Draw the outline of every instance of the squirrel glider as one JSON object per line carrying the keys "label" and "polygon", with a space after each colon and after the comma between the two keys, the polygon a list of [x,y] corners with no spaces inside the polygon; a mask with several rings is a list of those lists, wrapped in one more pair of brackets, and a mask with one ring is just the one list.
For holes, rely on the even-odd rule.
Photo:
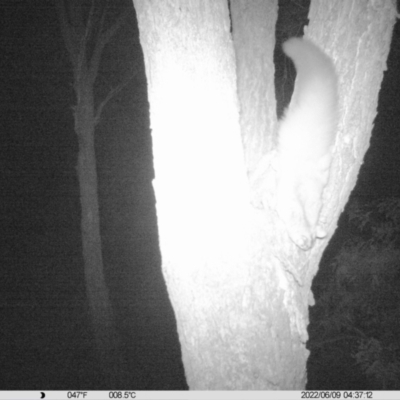
{"label": "squirrel glider", "polygon": [[294,91],[290,103],[279,125],[279,129],[276,164],[277,174],[276,199],[276,211],[283,222],[292,241],[301,249],[308,250],[313,246],[316,238],[323,238],[327,234],[321,225],[320,216],[324,188],[328,183],[332,158],[332,151],[335,141],[337,126],[338,103],[337,86],[337,77],[332,60],[314,44],[306,39],[293,38],[283,43],[283,49],[286,55],[291,58],[295,65],[297,74]]}

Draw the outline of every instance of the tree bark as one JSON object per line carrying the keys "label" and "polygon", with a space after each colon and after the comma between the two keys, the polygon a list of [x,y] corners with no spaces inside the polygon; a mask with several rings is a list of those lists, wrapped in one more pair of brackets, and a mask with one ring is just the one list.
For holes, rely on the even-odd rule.
{"label": "tree bark", "polygon": [[[178,0],[167,2],[151,2],[144,0],[134,0],[144,55],[148,83],[155,172],[154,188],[157,200],[157,212],[163,272],[176,317],[186,377],[190,389],[247,390],[304,389],[306,380],[308,306],[312,303],[311,282],[317,270],[319,259],[328,241],[319,241],[310,252],[299,250],[289,239],[275,215],[272,202],[269,209],[258,209],[251,204],[254,188],[249,185],[247,174],[273,149],[274,131],[252,130],[252,137],[246,137],[246,130],[240,135],[236,79],[235,57],[230,32],[229,12],[225,0]],[[243,11],[243,27],[262,23],[263,18],[255,18],[262,8],[262,2],[240,2],[249,9]],[[240,101],[252,102],[252,98],[241,83],[242,75],[239,79]],[[248,90],[254,91],[256,100],[264,98],[257,90],[258,82],[248,80]],[[332,211],[328,215],[331,235],[339,214]],[[250,76],[246,63],[238,59],[238,72]],[[267,82],[262,88],[273,87],[273,70],[264,78]],[[351,188],[343,183],[333,191],[349,194]],[[262,135],[269,135],[261,152],[253,143],[263,143]],[[382,5],[386,21],[395,22],[389,16],[390,10]],[[259,120],[246,114],[246,119],[258,127]],[[251,62],[257,64],[262,62],[250,51]],[[232,2],[233,31],[235,27],[235,2]],[[263,178],[267,181],[274,173],[266,169]],[[251,48],[263,47],[262,35],[258,35],[259,42]],[[380,84],[379,78],[371,89],[375,93]],[[328,2],[339,8],[343,1]],[[352,167],[359,169],[359,157]],[[265,121],[261,128],[275,124]],[[386,60],[387,49],[379,56]],[[242,121],[242,130],[251,125]],[[246,103],[246,110],[252,110],[251,104]],[[348,37],[355,34],[347,28]],[[348,13],[336,18],[347,18]],[[363,2],[356,2],[361,9]]]}

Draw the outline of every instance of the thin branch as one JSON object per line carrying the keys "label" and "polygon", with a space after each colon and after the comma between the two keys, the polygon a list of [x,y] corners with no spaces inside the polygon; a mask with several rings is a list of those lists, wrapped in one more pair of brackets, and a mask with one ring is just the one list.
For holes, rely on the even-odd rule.
{"label": "thin branch", "polygon": [[[92,24],[92,18],[94,6],[93,2],[86,27],[83,21],[83,14],[82,5],[80,1],[70,6],[69,15],[68,14],[65,0],[56,0],[55,3],[56,7],[62,34],[69,56],[73,68],[74,76],[74,81],[78,82],[83,70],[86,69],[85,59],[87,40]],[[69,17],[73,20],[71,22]]]}
{"label": "thin branch", "polygon": [[[84,26],[85,31],[83,35],[80,35],[79,52],[78,61],[76,66],[78,74],[80,75],[82,71],[87,69],[87,65],[86,61],[87,57],[87,48],[89,40],[93,27],[93,19],[95,7],[94,6],[94,1],[92,1],[87,22],[85,28]],[[81,20],[83,20],[82,4],[80,2],[80,12]]]}
{"label": "thin branch", "polygon": [[74,44],[75,40],[73,40],[74,34],[72,26],[68,22],[64,0],[56,0],[55,3],[58,17],[62,34],[72,65],[74,65],[74,57],[76,53],[75,46]]}
{"label": "thin branch", "polygon": [[339,336],[334,338],[321,341],[316,343],[312,340],[309,341],[308,345],[310,349],[312,349],[325,346],[325,345],[333,343],[338,341],[349,340],[360,340],[360,338],[359,336],[347,335],[342,335],[344,336]]}
{"label": "thin branch", "polygon": [[105,12],[103,14],[100,23],[100,33],[98,38],[96,42],[94,51],[90,61],[90,75],[94,83],[94,80],[97,75],[98,70],[102,53],[105,46],[120,27],[125,21],[125,20],[129,14],[129,9],[125,9],[119,16],[112,26],[104,32],[102,34],[101,29],[103,25]]}
{"label": "thin branch", "polygon": [[130,9],[126,8],[120,13],[120,14],[112,26],[101,35],[101,39],[106,45],[109,41],[124,22],[129,15],[130,13]]}
{"label": "thin branch", "polygon": [[137,73],[135,73],[123,82],[111,89],[105,98],[99,105],[97,108],[95,118],[95,126],[99,123],[103,109],[108,102],[115,96],[133,79],[136,74]]}

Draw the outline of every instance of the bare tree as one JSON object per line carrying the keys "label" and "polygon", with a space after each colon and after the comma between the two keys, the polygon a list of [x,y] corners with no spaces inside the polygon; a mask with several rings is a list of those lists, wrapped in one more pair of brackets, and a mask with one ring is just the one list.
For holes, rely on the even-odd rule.
{"label": "bare tree", "polygon": [[106,97],[95,108],[94,93],[94,87],[98,73],[103,50],[124,21],[129,12],[123,13],[109,28],[105,29],[106,6],[102,7],[92,1],[90,7],[85,7],[85,3],[79,0],[68,1],[62,0],[56,0],[56,4],[62,33],[73,69],[74,87],[77,102],[73,109],[75,128],[79,145],[78,163],[77,168],[80,190],[82,242],[86,287],[96,343],[100,358],[106,363],[116,346],[117,340],[114,324],[114,319],[107,286],[104,273],[100,229],[96,162],[94,141],[95,129],[100,120],[103,109],[110,99],[127,84],[128,78],[119,85],[110,90]]}
{"label": "bare tree", "polygon": [[[327,237],[314,239],[305,245],[292,241],[287,228],[276,215],[275,181],[280,177],[273,164],[276,141],[277,120],[275,113],[272,57],[276,2],[235,0],[230,2],[234,43],[231,38],[229,12],[226,0],[188,0],[160,1],[133,0],[138,18],[141,43],[144,53],[149,95],[155,171],[155,188],[163,272],[176,318],[187,382],[191,389],[266,389],[304,389],[306,380],[308,306],[313,303],[311,284],[323,251],[336,226],[337,220],[356,181],[358,171],[368,145],[384,68],[396,15],[393,1],[313,1],[309,13],[310,25],[305,34],[327,55],[335,67],[338,78],[339,104],[339,122],[331,164],[329,184],[324,188],[322,212]],[[242,111],[239,124],[239,102]]]}

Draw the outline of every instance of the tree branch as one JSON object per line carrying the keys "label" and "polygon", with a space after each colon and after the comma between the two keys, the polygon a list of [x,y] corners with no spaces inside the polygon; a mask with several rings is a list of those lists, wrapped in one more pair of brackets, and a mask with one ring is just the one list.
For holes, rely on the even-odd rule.
{"label": "tree branch", "polygon": [[98,70],[100,62],[101,55],[103,50],[105,46],[120,27],[125,21],[130,11],[127,7],[119,16],[111,27],[104,32],[102,32],[102,28],[104,23],[105,12],[103,12],[100,23],[100,31],[98,39],[96,41],[95,47],[90,62],[90,75],[94,80],[97,75]]}
{"label": "tree branch", "polygon": [[136,74],[135,72],[133,75],[126,79],[126,80],[115,87],[111,89],[105,98],[99,105],[97,108],[95,115],[95,126],[99,123],[103,109],[108,102],[115,96],[133,79]]}
{"label": "tree branch", "polygon": [[318,348],[336,342],[346,340],[360,340],[360,336],[350,335],[343,335],[331,339],[327,339],[322,341],[316,342],[310,340],[308,344],[309,348],[312,349]]}
{"label": "tree branch", "polygon": [[[83,70],[87,71],[87,61],[86,63],[87,55],[87,48],[91,33],[93,28],[94,10],[95,10],[94,1],[92,1],[86,26],[81,27],[85,29],[84,34],[79,35],[79,50],[77,63],[76,68],[77,66],[78,75],[80,75]],[[80,6],[80,10],[81,24],[83,19],[82,5],[79,1]],[[76,15],[74,19],[79,19]]]}
{"label": "tree branch", "polygon": [[87,43],[92,27],[94,5],[93,1],[90,11],[86,27],[84,23],[83,18],[82,4],[80,0],[71,5],[70,6],[69,17],[68,14],[65,0],[56,0],[55,3],[60,24],[61,31],[69,56],[73,68],[75,84],[78,82],[83,70],[86,70],[86,55]]}
{"label": "tree branch", "polygon": [[66,12],[65,4],[64,0],[56,0],[55,3],[61,31],[70,59],[72,65],[74,65],[75,60],[76,48],[76,42],[75,33],[71,25],[69,24]]}

